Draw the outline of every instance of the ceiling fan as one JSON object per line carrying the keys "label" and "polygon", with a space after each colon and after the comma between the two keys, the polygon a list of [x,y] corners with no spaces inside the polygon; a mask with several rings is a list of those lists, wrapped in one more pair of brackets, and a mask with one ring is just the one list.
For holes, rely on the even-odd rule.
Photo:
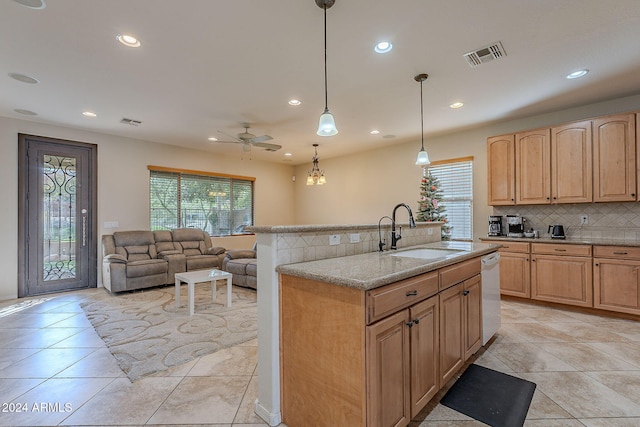
{"label": "ceiling fan", "polygon": [[227,143],[238,143],[243,144],[243,151],[250,151],[252,146],[262,148],[268,151],[274,152],[282,148],[280,145],[268,143],[265,142],[273,139],[270,135],[265,135],[257,136],[248,132],[250,126],[247,122],[242,125],[245,129],[244,132],[240,133],[235,137],[219,130],[217,131],[232,140],[218,140],[214,142]]}

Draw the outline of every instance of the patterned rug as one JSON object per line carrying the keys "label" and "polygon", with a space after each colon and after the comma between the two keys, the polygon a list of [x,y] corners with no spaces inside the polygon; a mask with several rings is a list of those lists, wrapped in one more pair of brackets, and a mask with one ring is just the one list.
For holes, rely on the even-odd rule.
{"label": "patterned rug", "polygon": [[83,303],[82,307],[92,325],[117,360],[119,365],[132,382],[144,376],[167,369],[207,354],[251,340],[257,336],[257,318],[256,291],[234,286],[232,296],[232,308],[225,307],[226,297],[226,286],[219,282],[217,289],[216,302],[211,301],[211,285],[207,283],[197,284],[195,288],[195,315],[189,316],[187,305],[187,285],[181,287],[181,307],[176,309],[174,296],[175,288],[171,286],[127,293],[111,294],[105,290],[104,295],[95,298],[90,302]]}

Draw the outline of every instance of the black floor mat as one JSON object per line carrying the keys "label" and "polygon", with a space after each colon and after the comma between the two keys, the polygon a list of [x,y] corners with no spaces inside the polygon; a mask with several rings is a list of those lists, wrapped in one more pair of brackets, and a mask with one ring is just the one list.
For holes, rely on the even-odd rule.
{"label": "black floor mat", "polygon": [[523,425],[537,384],[477,365],[471,364],[440,401],[440,403],[448,407],[493,427],[514,427]]}

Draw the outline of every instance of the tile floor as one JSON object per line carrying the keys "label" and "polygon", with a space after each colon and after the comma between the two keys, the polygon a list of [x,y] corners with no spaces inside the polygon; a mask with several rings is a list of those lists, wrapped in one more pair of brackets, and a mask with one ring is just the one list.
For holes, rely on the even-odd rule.
{"label": "tile floor", "polygon": [[[255,340],[197,359],[159,374],[131,383],[118,367],[105,345],[97,336],[80,307],[80,302],[105,289],[95,289],[47,296],[48,300],[13,313],[7,309],[16,304],[27,305],[28,300],[3,301],[0,305],[0,426],[38,426],[69,425],[77,426],[192,425],[262,427],[266,425],[252,412],[257,390],[257,348]],[[640,322],[608,318],[510,301],[505,301],[502,309],[503,325],[492,344],[478,353],[475,363],[535,382],[537,386],[525,426],[553,426],[624,427],[640,425]],[[434,402],[411,423],[410,427],[435,426],[469,426],[484,425]]]}

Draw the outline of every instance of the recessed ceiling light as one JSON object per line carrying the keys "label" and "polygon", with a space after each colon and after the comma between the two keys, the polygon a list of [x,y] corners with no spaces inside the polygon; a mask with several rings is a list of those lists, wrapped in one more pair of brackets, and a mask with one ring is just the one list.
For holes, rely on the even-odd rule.
{"label": "recessed ceiling light", "polygon": [[589,71],[588,69],[582,69],[584,70],[579,70],[571,73],[566,76],[567,79],[573,79],[582,77],[586,75]]}
{"label": "recessed ceiling light", "polygon": [[301,101],[296,99],[292,99],[288,101],[288,104],[293,106],[297,106],[301,105]]}
{"label": "recessed ceiling light", "polygon": [[369,133],[372,135],[376,135],[380,133],[380,131],[378,130],[371,130]]}
{"label": "recessed ceiling light", "polygon": [[393,46],[390,42],[386,41],[382,41],[380,42],[379,42],[375,45],[374,50],[377,53],[387,53],[391,51],[393,47]]}
{"label": "recessed ceiling light", "polygon": [[36,116],[37,114],[37,113],[30,110],[22,109],[14,109],[15,112],[20,114],[32,116]]}
{"label": "recessed ceiling light", "polygon": [[126,35],[118,34],[117,36],[117,40],[122,44],[128,47],[140,47],[141,45],[140,41],[135,37],[131,35]]}
{"label": "recessed ceiling light", "polygon": [[91,111],[83,111],[82,114],[87,117],[93,118],[97,117],[97,114]]}
{"label": "recessed ceiling light", "polygon": [[8,75],[12,78],[18,81],[29,84],[36,84],[40,82],[36,79],[26,75],[18,73],[9,73]]}
{"label": "recessed ceiling light", "polygon": [[218,138],[214,137],[208,137],[208,140],[213,142],[218,141]]}
{"label": "recessed ceiling light", "polygon": [[456,109],[460,108],[464,106],[464,103],[462,102],[455,102],[451,104],[450,103],[450,108],[455,109]]}
{"label": "recessed ceiling light", "polygon": [[283,154],[285,155],[283,156],[289,157],[293,156],[291,155],[293,154],[288,152]]}
{"label": "recessed ceiling light", "polygon": [[43,9],[47,6],[45,0],[13,0],[17,3],[23,6],[33,9]]}

